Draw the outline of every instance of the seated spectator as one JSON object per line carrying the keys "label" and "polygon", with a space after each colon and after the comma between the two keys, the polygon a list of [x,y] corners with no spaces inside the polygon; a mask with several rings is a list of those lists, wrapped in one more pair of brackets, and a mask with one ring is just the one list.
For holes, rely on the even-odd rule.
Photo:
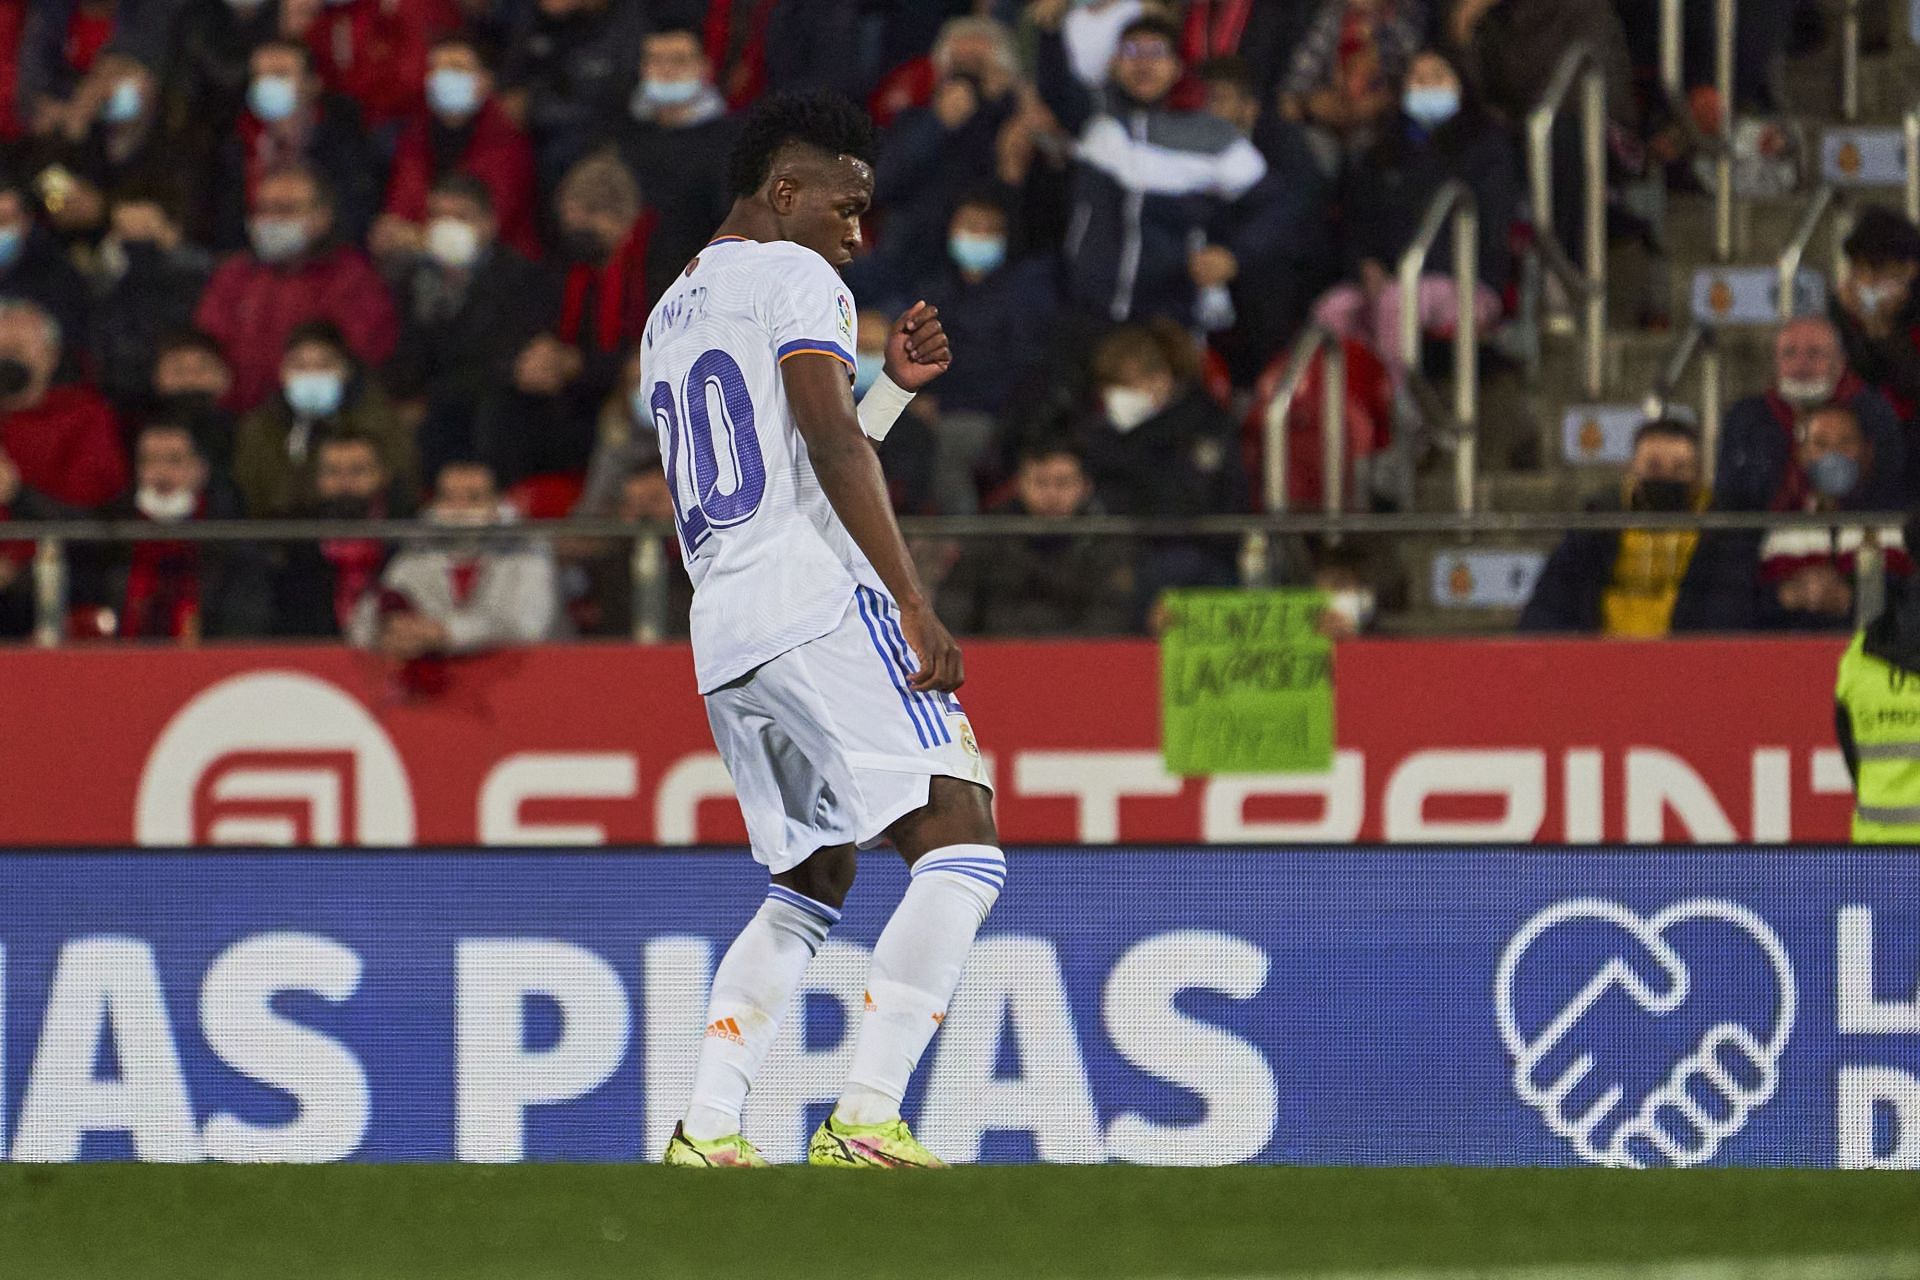
{"label": "seated spectator", "polygon": [[[1247,492],[1237,426],[1199,384],[1198,361],[1187,333],[1164,321],[1158,328],[1126,327],[1113,331],[1096,349],[1092,369],[1102,412],[1082,424],[1080,444],[1095,491],[1105,509],[1116,515],[1189,517],[1245,511]],[[1147,548],[1136,571],[1142,612],[1165,589],[1178,586],[1230,585],[1237,581],[1236,547],[1228,541],[1156,541]]]}
{"label": "seated spectator", "polygon": [[377,132],[391,129],[418,109],[428,71],[428,46],[436,36],[459,29],[463,14],[457,0],[323,0],[283,0],[283,31],[291,38],[304,39],[320,76],[330,90],[354,100],[369,127]]}
{"label": "seated spectator", "polygon": [[1838,329],[1823,316],[1799,316],[1783,325],[1774,340],[1775,378],[1768,391],[1736,401],[1726,413],[1715,476],[1715,505],[1723,510],[1794,510],[1807,489],[1806,478],[1798,469],[1796,451],[1809,417],[1820,409],[1836,405],[1851,409],[1864,429],[1878,461],[1864,505],[1886,510],[1904,506],[1901,476],[1907,454],[1902,426],[1884,397],[1848,368]]}
{"label": "seated spectator", "polygon": [[67,126],[24,150],[22,162],[42,196],[48,222],[65,240],[91,243],[106,231],[110,194],[136,184],[173,200],[179,198],[191,182],[181,169],[180,157],[163,127],[158,78],[150,67],[123,54],[107,53],[100,57],[75,94]]}
{"label": "seated spectator", "polygon": [[[397,553],[384,573],[379,598],[362,601],[352,621],[351,642],[404,662],[430,656],[466,654],[549,639],[558,623],[557,579],[549,548],[535,541],[505,542],[472,538],[445,545],[422,544]],[[442,466],[427,518],[452,529],[478,531],[502,521],[500,496],[491,471],[482,463],[459,461]]]}
{"label": "seated spectator", "polygon": [[[106,575],[102,603],[113,619],[114,633],[121,639],[170,640],[192,643],[200,639],[260,636],[267,632],[269,601],[265,562],[256,546],[234,542],[208,543],[156,540],[116,547]],[[198,520],[239,518],[238,504],[224,487],[214,483],[212,471],[189,426],[162,418],[142,426],[135,440],[135,490],[122,516],[165,527]]]}
{"label": "seated spectator", "polygon": [[[575,548],[575,572],[582,590],[572,612],[582,635],[631,638],[642,618],[637,618],[632,543],[625,540],[610,542],[595,540]],[[613,504],[598,512],[632,525],[651,523],[670,528],[674,525],[674,508],[664,473],[658,458],[632,466],[613,483]],[[678,537],[669,534],[660,538],[662,577],[656,588],[664,593],[660,633],[668,638],[687,636],[692,598],[692,582],[681,568]]]}
{"label": "seated spectator", "polygon": [[629,354],[622,367],[619,382],[599,413],[595,447],[575,513],[582,515],[607,515],[617,507],[621,483],[636,471],[659,462],[660,450],[648,389],[642,380],[642,352],[638,347]]}
{"label": "seated spectator", "polygon": [[516,356],[537,336],[547,331],[557,315],[556,289],[549,275],[498,239],[491,192],[479,179],[458,171],[439,178],[425,204],[424,252],[399,285],[402,330],[398,350],[386,370],[387,386],[406,404],[406,417],[417,422],[424,473],[435,474],[443,460],[473,455],[475,423],[482,401],[511,379]]}
{"label": "seated spectator", "polygon": [[[1027,636],[1054,635],[1114,635],[1131,628],[1135,594],[1134,569],[1120,540],[1066,535],[1037,535],[1024,538],[983,538],[964,544],[959,559],[940,587],[940,613],[958,633]],[[1025,448],[1018,463],[1013,496],[994,510],[998,514],[1057,520],[1101,513],[1079,453],[1066,441],[1040,441]]]}
{"label": "seated spectator", "polygon": [[638,187],[623,165],[611,155],[596,155],[582,162],[568,174],[556,195],[556,211],[568,262],[558,315],[552,329],[529,341],[516,358],[510,386],[491,400],[476,428],[478,451],[508,485],[534,474],[583,471],[589,461],[598,409],[617,381],[626,345],[639,336],[646,320],[645,287],[649,218],[644,217]]}
{"label": "seated spectator", "polygon": [[[1513,273],[1507,233],[1519,204],[1518,159],[1506,133],[1465,98],[1458,74],[1441,54],[1427,49],[1414,57],[1401,110],[1350,175],[1343,200],[1346,273],[1349,281],[1327,293],[1315,307],[1316,319],[1339,336],[1369,339],[1398,380],[1406,372],[1400,334],[1403,300],[1397,276],[1399,260],[1412,243],[1431,200],[1448,181],[1461,180],[1472,189],[1479,209],[1478,278],[1474,300],[1475,319],[1483,333],[1501,313],[1500,295]],[[1451,238],[1443,236],[1433,249],[1415,301],[1423,333],[1450,337],[1457,323],[1459,300],[1454,276]]]}
{"label": "seated spectator", "polygon": [[1032,89],[1022,83],[1010,32],[991,18],[963,17],[947,21],[931,53],[936,82],[930,106],[905,109],[884,136],[873,201],[885,220],[879,253],[892,264],[892,274],[912,281],[943,261],[948,220],[961,197],[995,178],[1001,136]]}
{"label": "seated spectator", "polygon": [[100,508],[122,494],[127,485],[127,465],[112,407],[94,391],[80,384],[56,384],[56,373],[62,362],[62,333],[50,313],[31,301],[0,301],[0,450],[5,450],[24,485],[52,501],[74,508]]}
{"label": "seated spectator", "polygon": [[938,511],[965,515],[978,510],[979,472],[985,459],[999,450],[999,420],[1017,386],[1034,371],[1045,350],[1058,299],[1050,263],[1037,258],[1009,262],[1011,235],[1009,211],[997,193],[987,189],[964,197],[949,219],[943,269],[918,283],[911,296],[933,303],[956,350],[992,353],[989,359],[958,362],[936,385],[918,395],[910,408],[932,424],[938,452],[933,483]]}
{"label": "seated spectator", "polygon": [[1786,629],[1843,629],[1851,626],[1856,610],[1857,557],[1865,545],[1878,546],[1889,582],[1909,581],[1913,569],[1898,525],[1879,528],[1837,523],[1843,513],[1868,509],[1861,496],[1870,491],[1875,460],[1872,446],[1852,409],[1836,405],[1817,410],[1809,419],[1799,449],[1799,474],[1806,476],[1805,488],[1796,492],[1794,510],[1833,513],[1837,522],[1831,526],[1769,530],[1760,546],[1761,606],[1763,623]]}
{"label": "seated spectator", "polygon": [[478,43],[464,36],[447,36],[435,42],[429,54],[425,107],[412,116],[400,136],[384,212],[374,228],[370,246],[377,256],[426,255],[429,193],[435,182],[455,174],[468,175],[485,185],[499,240],[530,259],[539,257],[533,151],[529,140],[495,100],[493,75]]}
{"label": "seated spectator", "polygon": [[[1224,226],[1258,220],[1242,206],[1266,174],[1265,161],[1249,140],[1231,126],[1203,112],[1176,110],[1167,100],[1182,74],[1177,31],[1166,19],[1149,16],[1128,23],[1113,61],[1102,110],[1087,120],[1075,153],[1072,200],[1074,233],[1066,243],[1068,298],[1085,314],[1116,322],[1162,316],[1207,329],[1225,327],[1232,317],[1202,313],[1201,300],[1224,298],[1248,246],[1221,242]],[[1062,121],[1086,118],[1084,109]]]}
{"label": "seated spectator", "polygon": [[343,239],[357,244],[368,234],[384,188],[385,167],[372,147],[353,100],[323,91],[306,45],[283,39],[260,45],[251,55],[247,104],[217,155],[211,190],[217,203],[212,218],[214,249],[234,250],[249,242],[248,211],[257,207],[267,177],[293,166],[313,171],[331,193],[329,205],[335,227]]}
{"label": "seated spectator", "polygon": [[418,463],[414,441],[375,380],[365,376],[337,327],[323,320],[299,325],[288,338],[280,372],[280,392],[242,419],[235,439],[234,474],[249,515],[257,518],[289,515],[315,501],[316,442],[337,431],[364,436],[380,444],[383,470],[408,493],[417,485]]}
{"label": "seated spectator", "polygon": [[175,213],[156,192],[134,188],[114,197],[111,207],[108,234],[98,255],[101,279],[92,328],[92,346],[98,386],[124,415],[135,412],[149,397],[157,347],[163,335],[188,327],[211,273],[212,261],[205,251],[187,241]]}
{"label": "seated spectator", "polygon": [[228,405],[241,413],[256,406],[273,392],[288,336],[300,323],[328,319],[340,327],[356,357],[375,367],[392,355],[397,339],[397,322],[390,296],[373,267],[359,250],[336,239],[332,193],[313,170],[295,168],[269,174],[259,181],[249,226],[251,250],[228,259],[217,269],[195,313],[195,324],[220,342],[233,372],[234,388]]}
{"label": "seated spectator", "polygon": [[161,336],[156,345],[147,404],[156,415],[181,417],[198,424],[197,432],[203,451],[218,471],[225,472],[230,468],[236,419],[224,406],[232,390],[232,375],[219,343],[205,332],[185,326]]}
{"label": "seated spectator", "polygon": [[1920,442],[1911,435],[1920,412],[1920,291],[1914,288],[1916,273],[1920,273],[1920,231],[1905,219],[1885,209],[1868,208],[1842,244],[1847,267],[1829,305],[1829,313],[1840,334],[1848,364],[1867,384],[1881,392],[1909,433],[1903,466],[1885,469],[1900,476],[1907,502],[1920,497]]}
{"label": "seated spectator", "polygon": [[65,339],[83,350],[89,322],[89,291],[85,279],[73,266],[59,240],[41,222],[38,202],[21,186],[0,182],[0,297],[23,299],[35,303],[55,321]]}
{"label": "seated spectator", "polygon": [[[345,635],[362,601],[376,592],[392,550],[386,543],[367,538],[334,538],[285,544],[273,579],[273,635],[284,637],[338,638]],[[412,514],[411,494],[396,486],[382,459],[380,443],[372,437],[340,429],[321,438],[314,447],[314,500],[301,514],[311,518],[347,521],[403,517]]]}
{"label": "seated spectator", "polygon": [[668,26],[652,30],[643,38],[640,82],[631,100],[628,115],[612,130],[622,159],[637,180],[658,219],[649,242],[645,293],[650,308],[677,274],[697,254],[730,211],[732,192],[728,163],[739,127],[713,83],[713,68],[692,28]]}
{"label": "seated spectator", "polygon": [[280,5],[273,0],[184,0],[175,18],[165,86],[170,118],[181,121],[192,138],[189,148],[194,172],[201,171],[200,159],[211,156],[218,141],[227,135],[245,102],[253,50],[279,36]]}
{"label": "seated spectator", "polygon": [[1280,106],[1287,119],[1306,124],[1317,156],[1326,172],[1338,171],[1343,155],[1357,155],[1375,141],[1394,113],[1412,59],[1425,42],[1426,15],[1420,0],[1323,0],[1280,85]]}
{"label": "seated spectator", "polygon": [[607,121],[617,118],[633,88],[635,63],[648,22],[648,6],[609,0],[536,0],[521,7],[522,18],[506,45],[512,51],[503,68],[502,81],[510,101],[510,112],[530,131],[536,150],[540,191],[551,190],[568,170],[586,156],[602,134]]}
{"label": "seated spectator", "polygon": [[1313,554],[1311,587],[1325,595],[1325,605],[1316,629],[1331,640],[1351,639],[1373,631],[1378,613],[1378,593],[1373,585],[1376,571],[1364,553],[1350,547],[1322,546]]}
{"label": "seated spectator", "polygon": [[[1566,535],[1549,559],[1520,618],[1520,631],[1596,633],[1614,637],[1647,638],[1688,631],[1733,631],[1751,628],[1755,619],[1754,538],[1744,533],[1636,529],[1623,532],[1574,532]],[[1631,464],[1620,490],[1587,503],[1587,511],[1642,511],[1668,513],[1708,510],[1712,500],[1702,484],[1699,436],[1691,424],[1660,418],[1643,424],[1636,433]]]}
{"label": "seated spectator", "polygon": [[[37,603],[32,575],[35,543],[0,541],[0,639],[18,639],[32,634],[36,619]],[[0,447],[0,530],[10,521],[34,521],[66,518],[75,513],[45,497],[25,484],[18,468]]]}
{"label": "seated spectator", "polygon": [[166,50],[167,27],[175,7],[172,0],[35,0],[25,6],[29,11],[18,49],[16,108],[31,132],[43,135],[66,130],[87,108],[76,101],[82,81],[105,52],[121,52],[156,66]]}

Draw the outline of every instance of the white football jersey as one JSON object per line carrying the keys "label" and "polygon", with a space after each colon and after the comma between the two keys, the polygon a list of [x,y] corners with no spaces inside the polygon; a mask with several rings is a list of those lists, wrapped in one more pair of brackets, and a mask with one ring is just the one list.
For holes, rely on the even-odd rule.
{"label": "white football jersey", "polygon": [[857,584],[885,590],[824,496],[788,406],[780,366],[787,358],[835,359],[854,369],[855,313],[851,294],[825,258],[797,244],[724,237],[707,245],[656,304],[642,337],[641,384],[650,401],[687,569],[695,588],[690,624],[699,688],[704,695],[785,652],[828,633],[848,611]]}

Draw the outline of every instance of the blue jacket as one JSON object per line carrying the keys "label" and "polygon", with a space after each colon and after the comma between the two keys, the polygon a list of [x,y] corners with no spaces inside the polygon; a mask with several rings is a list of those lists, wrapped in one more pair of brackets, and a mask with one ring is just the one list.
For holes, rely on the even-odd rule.
{"label": "blue jacket", "polygon": [[[1781,510],[1792,506],[1786,486],[1794,469],[1794,412],[1776,392],[1770,391],[1735,402],[1725,415],[1715,474],[1715,505],[1724,510],[1749,511]],[[1912,504],[1903,487],[1905,440],[1901,424],[1883,395],[1849,374],[1835,396],[1853,410],[1874,453],[1862,490],[1849,505],[1860,510],[1901,510]]]}
{"label": "blue jacket", "polygon": [[922,298],[936,305],[956,358],[948,372],[931,388],[944,412],[979,412],[999,416],[1018,381],[1043,359],[1050,338],[1049,327],[1060,305],[1050,260],[1029,259],[1008,264],[970,285],[952,268],[919,284],[902,306]]}

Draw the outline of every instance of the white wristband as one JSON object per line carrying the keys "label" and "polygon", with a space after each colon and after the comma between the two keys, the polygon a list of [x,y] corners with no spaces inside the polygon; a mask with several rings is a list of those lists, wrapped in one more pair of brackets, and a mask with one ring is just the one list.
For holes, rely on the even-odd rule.
{"label": "white wristband", "polygon": [[858,404],[857,415],[863,434],[877,442],[883,441],[907,406],[914,398],[915,393],[906,391],[898,385],[883,371]]}

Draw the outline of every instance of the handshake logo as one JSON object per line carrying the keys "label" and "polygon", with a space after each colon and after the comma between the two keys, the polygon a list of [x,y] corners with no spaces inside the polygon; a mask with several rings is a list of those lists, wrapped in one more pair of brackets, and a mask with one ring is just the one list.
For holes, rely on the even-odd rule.
{"label": "handshake logo", "polygon": [[1509,942],[1499,962],[1495,991],[1499,1030],[1512,1059],[1515,1092],[1586,1162],[1613,1167],[1692,1166],[1708,1162],[1775,1093],[1779,1066],[1796,1015],[1796,985],[1786,949],[1768,924],[1744,906],[1718,899],[1689,899],[1646,918],[1615,902],[1580,898],[1555,904],[1532,917]]}

